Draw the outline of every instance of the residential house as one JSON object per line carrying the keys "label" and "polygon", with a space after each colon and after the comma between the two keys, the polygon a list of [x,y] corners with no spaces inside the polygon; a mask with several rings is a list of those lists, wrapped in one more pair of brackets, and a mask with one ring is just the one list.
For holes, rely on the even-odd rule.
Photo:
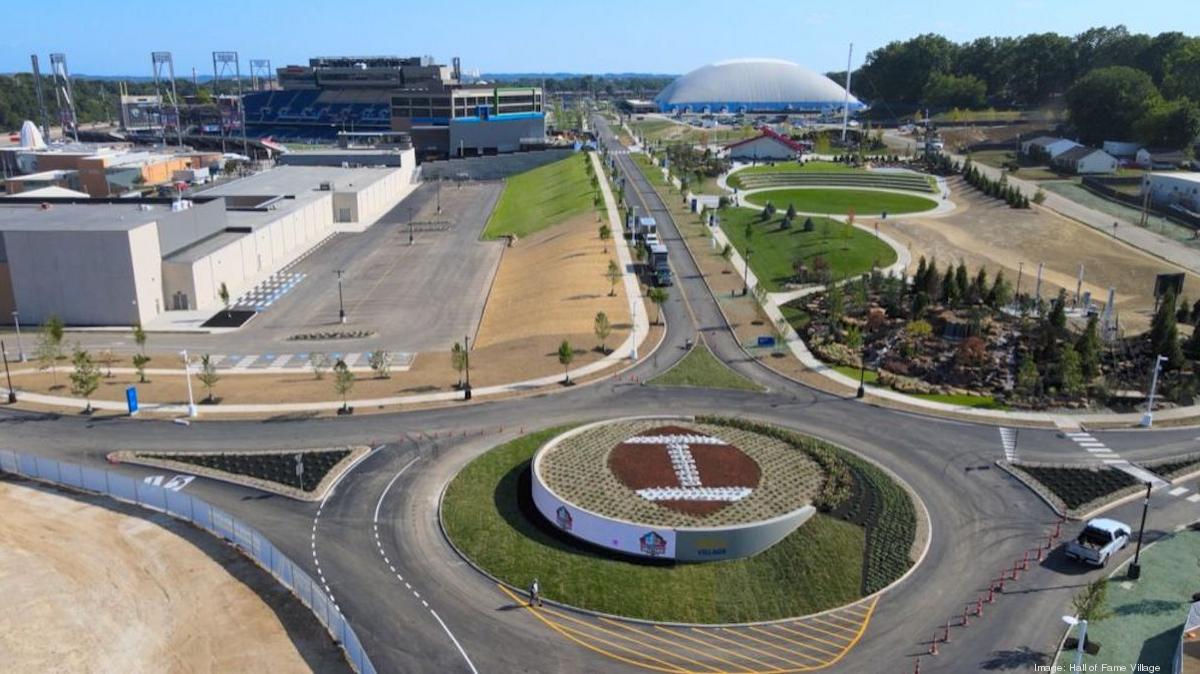
{"label": "residential house", "polygon": [[1081,175],[1090,174],[1108,174],[1115,173],[1119,163],[1117,159],[1104,150],[1082,146],[1078,146],[1061,153],[1051,160],[1051,165],[1057,169]]}

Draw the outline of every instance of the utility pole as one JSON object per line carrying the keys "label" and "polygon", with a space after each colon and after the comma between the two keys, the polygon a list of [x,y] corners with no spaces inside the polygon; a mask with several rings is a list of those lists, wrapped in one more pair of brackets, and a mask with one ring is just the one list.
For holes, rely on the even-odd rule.
{"label": "utility pole", "polygon": [[1130,565],[1127,572],[1127,578],[1133,580],[1139,579],[1141,574],[1140,561],[1140,551],[1142,546],[1144,531],[1153,484],[1150,482],[1146,482],[1146,492],[1143,504],[1143,509],[1134,559]]}
{"label": "utility pole", "polygon": [[851,77],[851,65],[853,49],[853,44],[851,43],[849,49],[847,61],[845,88],[843,110],[843,120],[841,132],[841,140],[844,142],[846,138],[848,122],[848,109],[850,93]]}
{"label": "utility pole", "polygon": [[185,379],[187,387],[188,399],[188,416],[193,418],[198,416],[198,409],[194,402],[193,391],[190,378],[190,362],[187,349],[180,352],[185,364]]}
{"label": "utility pole", "polygon": [[18,350],[18,361],[24,363],[26,359],[22,346],[19,318],[19,311],[12,311],[12,317],[13,317],[16,334]]}
{"label": "utility pole", "polygon": [[1160,354],[1156,358],[1152,376],[1151,386],[1149,394],[1147,408],[1141,420],[1141,425],[1146,428],[1151,428],[1153,421],[1153,408],[1157,382],[1161,368],[1162,363],[1169,359],[1165,356]]}
{"label": "utility pole", "polygon": [[464,347],[463,351],[464,357],[465,381],[464,386],[464,400],[472,400],[472,394],[470,380],[469,357],[469,336],[464,336]]}
{"label": "utility pole", "polygon": [[9,405],[17,402],[17,397],[12,384],[8,358],[6,348],[3,341],[0,341],[0,353],[3,357],[3,361],[7,383],[8,394],[7,397]]}

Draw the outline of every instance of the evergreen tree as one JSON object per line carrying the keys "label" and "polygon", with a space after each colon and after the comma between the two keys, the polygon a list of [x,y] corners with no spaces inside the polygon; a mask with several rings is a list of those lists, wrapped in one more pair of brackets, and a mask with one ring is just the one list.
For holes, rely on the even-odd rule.
{"label": "evergreen tree", "polygon": [[1190,305],[1185,295],[1177,302],[1176,319],[1178,323],[1188,323],[1190,316]]}
{"label": "evergreen tree", "polygon": [[1028,397],[1035,394],[1040,377],[1040,374],[1037,366],[1032,358],[1026,357],[1022,361],[1018,369],[1016,381],[1016,389],[1023,395]]}
{"label": "evergreen tree", "polygon": [[1089,317],[1087,326],[1076,342],[1075,349],[1079,356],[1079,363],[1082,374],[1086,381],[1090,381],[1100,374],[1100,364],[1101,348],[1098,330],[1098,318],[1094,315]]}
{"label": "evergreen tree", "polygon": [[955,281],[954,270],[954,266],[948,266],[941,280],[941,299],[943,303],[951,307],[957,307],[960,297],[958,290],[958,286]]}
{"label": "evergreen tree", "polygon": [[987,293],[988,285],[986,268],[981,266],[971,284],[968,294],[968,298],[971,303],[979,303],[983,301]]}
{"label": "evergreen tree", "polygon": [[1064,344],[1060,358],[1060,382],[1061,391],[1070,396],[1078,396],[1084,391],[1084,377],[1082,372],[1080,354],[1073,348]]}
{"label": "evergreen tree", "polygon": [[1012,297],[1012,290],[1008,283],[1004,277],[1003,270],[998,270],[994,278],[990,289],[987,294],[986,304],[993,309],[1001,309],[1011,301]]}
{"label": "evergreen tree", "polygon": [[955,283],[957,287],[958,295],[959,299],[967,299],[969,291],[969,276],[964,262],[961,259],[959,264],[955,271]]}
{"label": "evergreen tree", "polygon": [[936,302],[941,297],[940,290],[940,278],[937,269],[936,257],[931,257],[926,273],[923,289],[929,302]]}
{"label": "evergreen tree", "polygon": [[[917,288],[924,288],[925,284],[925,276],[927,272],[927,266],[925,256],[920,256],[918,267],[913,277],[913,285]],[[1196,304],[1200,305],[1200,301]]]}
{"label": "evergreen tree", "polygon": [[1170,290],[1161,298],[1158,310],[1153,318],[1150,334],[1151,356],[1164,355],[1168,359],[1164,365],[1165,370],[1176,369],[1182,365],[1183,359],[1182,349],[1179,343],[1176,320],[1176,308],[1177,300],[1174,290]]}
{"label": "evergreen tree", "polygon": [[1200,329],[1194,329],[1192,333],[1184,343],[1182,349],[1185,356],[1194,360],[1200,360]]}

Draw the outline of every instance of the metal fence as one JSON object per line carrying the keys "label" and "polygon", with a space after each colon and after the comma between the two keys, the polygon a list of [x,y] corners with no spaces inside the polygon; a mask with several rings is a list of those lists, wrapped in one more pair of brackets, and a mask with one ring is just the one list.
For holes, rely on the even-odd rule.
{"label": "metal fence", "polygon": [[298,565],[294,563],[257,530],[226,512],[190,495],[139,481],[128,476],[101,469],[83,467],[46,458],[0,449],[0,471],[109,496],[117,500],[145,507],[191,523],[230,543],[274,576],[276,580],[298,597],[313,613],[344,651],[349,662],[359,674],[375,674],[375,669],[351,626],[318,584]]}

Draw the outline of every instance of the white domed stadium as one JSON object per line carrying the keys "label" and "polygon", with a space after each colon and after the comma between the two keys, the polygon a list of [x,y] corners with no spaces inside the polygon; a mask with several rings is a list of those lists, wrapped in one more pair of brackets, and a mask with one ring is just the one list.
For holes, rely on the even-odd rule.
{"label": "white domed stadium", "polygon": [[[654,98],[661,112],[686,111],[691,112],[809,111],[828,112],[841,109],[845,100],[845,89],[824,75],[788,61],[776,59],[754,58],[729,60],[701,67],[676,79]],[[848,104],[851,111],[867,107],[851,95]]]}

